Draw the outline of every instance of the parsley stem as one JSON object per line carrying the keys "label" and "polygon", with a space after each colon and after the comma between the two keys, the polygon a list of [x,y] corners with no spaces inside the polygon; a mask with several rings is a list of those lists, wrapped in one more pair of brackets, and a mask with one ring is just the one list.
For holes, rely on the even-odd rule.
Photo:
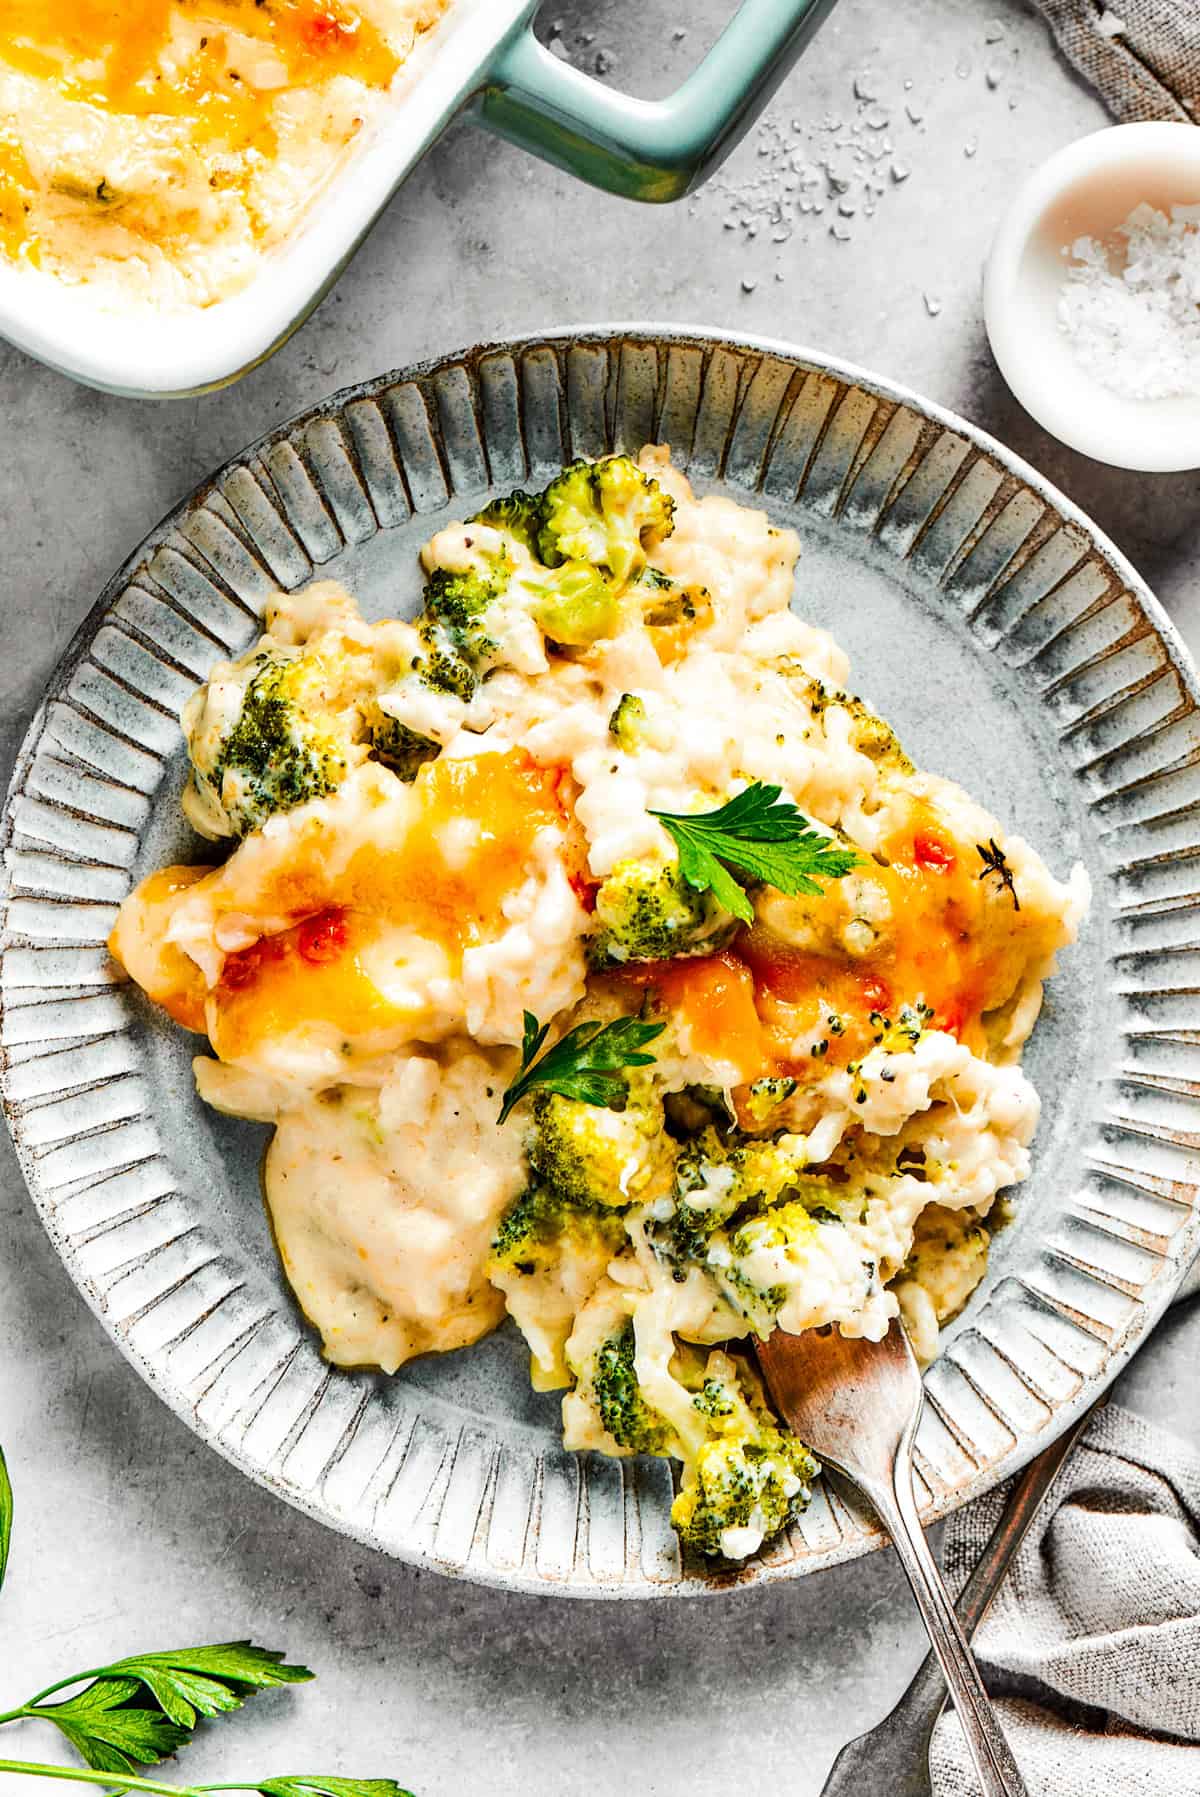
{"label": "parsley stem", "polygon": [[131,1791],[152,1793],[159,1797],[203,1797],[204,1793],[257,1791],[260,1787],[252,1781],[191,1785],[180,1785],[119,1773],[41,1763],[0,1760],[0,1772],[45,1777],[104,1786],[118,1792]]}
{"label": "parsley stem", "polygon": [[[156,1794],[160,1797],[187,1797],[204,1787],[181,1786],[109,1771],[98,1771],[74,1767],[0,1759],[0,1772],[46,1777],[103,1786],[113,1789],[139,1791]],[[251,1787],[239,1786],[220,1786],[213,1789],[245,1789]]]}
{"label": "parsley stem", "polygon": [[0,1725],[27,1716],[48,1697],[77,1684],[88,1682],[108,1674],[110,1668],[97,1668],[71,1675],[56,1682],[40,1691],[20,1706],[6,1713],[0,1713]]}

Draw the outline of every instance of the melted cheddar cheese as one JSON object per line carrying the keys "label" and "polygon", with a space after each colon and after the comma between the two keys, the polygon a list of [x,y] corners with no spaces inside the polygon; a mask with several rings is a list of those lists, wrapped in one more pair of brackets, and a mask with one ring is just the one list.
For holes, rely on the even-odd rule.
{"label": "melted cheddar cheese", "polygon": [[246,283],[263,252],[286,237],[339,160],[394,87],[418,37],[436,23],[450,0],[117,0],[0,0],[0,252],[65,279],[160,303],[211,304]]}

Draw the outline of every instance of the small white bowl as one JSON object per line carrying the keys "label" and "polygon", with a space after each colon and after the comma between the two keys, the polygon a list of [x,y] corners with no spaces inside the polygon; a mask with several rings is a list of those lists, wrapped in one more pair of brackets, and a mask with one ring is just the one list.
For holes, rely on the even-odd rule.
{"label": "small white bowl", "polygon": [[1200,130],[1188,123],[1136,123],[1109,128],[1072,143],[1041,166],[1019,191],[1000,226],[989,257],[984,280],[984,319],[994,356],[1012,392],[1029,413],[1059,440],[1094,459],[1130,470],[1162,472],[1200,468],[1200,396],[1145,401],[1122,398],[1101,385],[1081,367],[1057,319],[1057,300],[1068,266],[1070,245],[1082,236],[1108,240],[1140,201],[1167,211],[1174,205],[1200,203]]}

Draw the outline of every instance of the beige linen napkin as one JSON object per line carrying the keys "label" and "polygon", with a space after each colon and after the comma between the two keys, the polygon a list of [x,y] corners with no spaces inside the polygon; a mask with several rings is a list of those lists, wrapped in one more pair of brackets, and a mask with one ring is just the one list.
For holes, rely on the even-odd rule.
{"label": "beige linen napkin", "polygon": [[1048,21],[1063,54],[1098,91],[1111,112],[1122,121],[1167,119],[1200,124],[1200,0],[1072,0],[1034,0]]}
{"label": "beige linen napkin", "polygon": [[[976,1653],[1030,1790],[1037,1797],[1200,1797],[1200,1457],[1174,1436],[1111,1404],[1097,1416],[1064,1467],[975,1640]],[[954,1515],[948,1525],[944,1551],[948,1582],[956,1590],[977,1559],[999,1515],[1007,1486]],[[931,1755],[934,1789],[939,1797],[979,1797],[957,1722],[949,1710],[938,1725]]]}

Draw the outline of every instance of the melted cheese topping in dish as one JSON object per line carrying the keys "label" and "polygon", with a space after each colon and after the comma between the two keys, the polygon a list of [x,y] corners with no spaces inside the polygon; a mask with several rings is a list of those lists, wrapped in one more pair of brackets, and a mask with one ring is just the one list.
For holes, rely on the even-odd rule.
{"label": "melted cheese topping in dish", "polygon": [[[677,1457],[685,1469],[672,1516],[686,1544],[700,1553],[744,1557],[797,1512],[815,1466],[776,1421],[740,1341],[825,1325],[878,1338],[899,1311],[924,1358],[984,1273],[994,1201],[1026,1177],[1039,1099],[1018,1065],[1058,949],[1072,940],[1088,899],[1082,869],[1059,884],[1033,849],[947,780],[915,770],[890,727],[848,690],[843,652],[791,609],[798,539],[723,497],[696,498],[663,449],[569,467],[542,495],[515,494],[427,544],[425,606],[415,622],[365,623],[343,590],[325,582],[268,607],[265,636],[238,662],[219,664],[182,714],[193,766],[183,807],[203,836],[237,844],[221,862],[153,873],[123,904],[111,947],[148,996],[213,1047],[195,1063],[199,1093],[216,1108],[276,1125],[264,1180],[283,1265],[332,1362],[395,1369],[415,1353],[463,1347],[511,1314],[529,1342],[535,1386],[561,1390],[567,1446]],[[789,809],[785,837],[804,830],[807,878],[784,870],[759,830],[750,861],[699,871],[657,814],[710,816],[737,797]],[[589,1038],[624,1044],[585,1078]]]}
{"label": "melted cheese topping in dish", "polygon": [[419,37],[439,20],[451,0],[0,0],[0,249],[8,258],[96,288],[112,300],[146,299],[160,306],[213,304],[247,284],[264,252],[288,235],[353,140],[379,115]]}

